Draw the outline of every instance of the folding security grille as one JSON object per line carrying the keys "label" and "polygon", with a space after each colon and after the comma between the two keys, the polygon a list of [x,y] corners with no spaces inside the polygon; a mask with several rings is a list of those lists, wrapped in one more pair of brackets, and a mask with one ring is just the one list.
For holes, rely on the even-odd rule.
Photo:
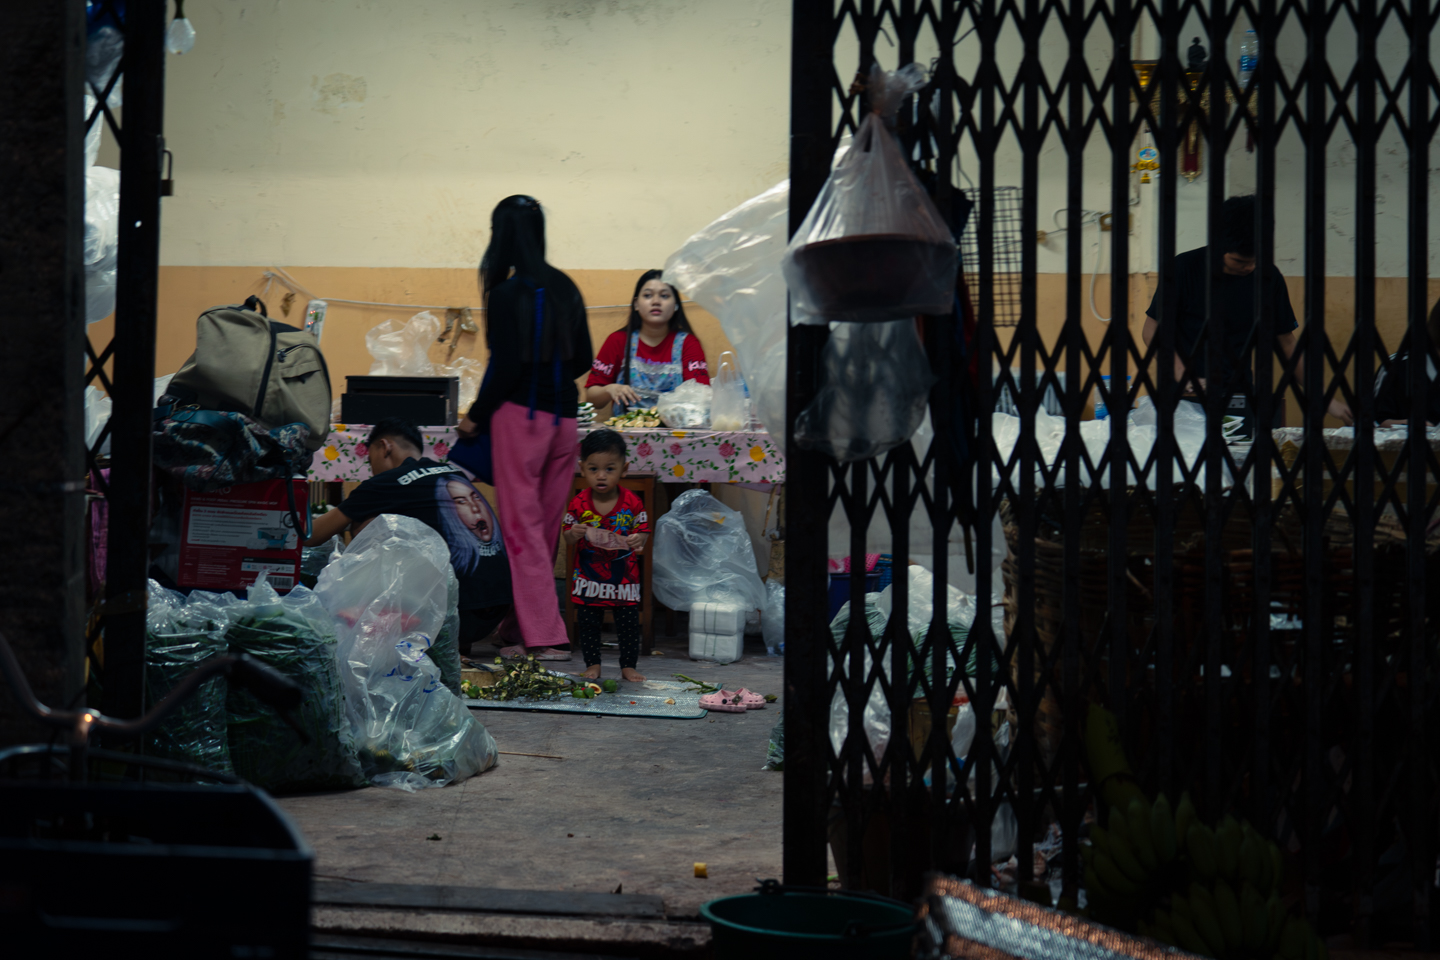
{"label": "folding security grille", "polygon": [[[109,503],[105,594],[95,635],[103,629],[105,670],[103,711],[115,717],[134,717],[143,712],[145,603],[148,568],[151,491],[151,421],[155,357],[163,141],[164,47],[167,5],[163,0],[98,0],[88,5],[94,44],[97,30],[111,30],[124,46],[118,66],[103,77],[92,70],[87,84],[96,104],[86,119],[87,132],[102,123],[110,129],[121,149],[119,235],[114,333],[111,342],[99,350],[87,339],[88,365],[85,384],[98,383],[112,399],[112,418],[87,453],[87,468]],[[108,438],[110,446],[107,481],[97,460]],[[124,104],[118,114],[111,107],[113,93],[123,88]]]}
{"label": "folding security grille", "polygon": [[[1306,913],[1326,931],[1429,943],[1437,861],[1436,672],[1440,584],[1438,432],[1377,429],[1376,374],[1407,377],[1406,420],[1426,422],[1427,363],[1391,364],[1395,351],[1430,356],[1431,156],[1440,86],[1429,61],[1439,6],[1383,0],[796,0],[792,40],[792,231],[827,177],[833,148],[867,108],[857,75],[918,60],[932,71],[899,133],[942,213],[953,214],[959,187],[974,185],[976,339],[966,347],[957,316],[923,318],[926,352],[939,380],[929,398],[935,441],[901,445],[879,460],[842,465],[789,443],[785,866],[787,883],[822,884],[829,850],[847,883],[913,897],[930,868],[990,878],[991,824],[1005,805],[1014,813],[1019,881],[1050,880],[1069,898],[1084,886],[1079,844],[1096,796],[1082,738],[1092,702],[1115,712],[1129,759],[1145,791],[1189,792],[1204,819],[1241,816],[1282,847]],[[1299,328],[1292,354],[1276,284],[1258,283],[1248,310],[1228,315],[1218,308],[1221,204],[1233,194],[1255,194],[1255,259],[1290,276]],[[897,565],[890,615],[877,636],[858,612],[833,636],[826,622],[826,555],[887,548]],[[1177,253],[1206,245],[1197,303],[1206,325],[1193,345],[1162,321],[1147,344],[1143,321],[1153,292],[1163,319],[1178,290]],[[1007,330],[994,279],[1004,268],[997,184],[1018,184],[1021,236],[1017,325]],[[815,393],[826,326],[793,326],[788,364],[791,420]],[[973,564],[978,610],[969,633],[948,627],[945,582]],[[968,696],[981,725],[967,757],[953,757],[944,718],[957,693]],[[1036,412],[1053,386],[1064,410],[1064,436],[1037,432]],[[1138,404],[1150,410],[1090,422],[1088,406],[1106,373],[1118,387],[1101,396],[1112,413]],[[919,554],[934,571],[931,595],[912,596],[902,566]],[[1250,445],[1226,443],[1232,408],[1262,425]],[[1353,431],[1327,429],[1326,413],[1337,400],[1355,414]],[[1249,28],[1257,51],[1248,85],[1236,61]],[[1176,359],[1217,374],[1188,386],[1174,375]],[[986,733],[992,717],[1012,724],[1008,750]],[[991,416],[1002,389],[1013,396],[1017,418]],[[906,625],[917,603],[936,611],[925,628]],[[854,577],[850,609],[865,610],[864,578]],[[1003,604],[1003,631],[991,627],[994,605]],[[1003,602],[986,588],[1001,573]],[[832,544],[832,521],[850,534]]]}

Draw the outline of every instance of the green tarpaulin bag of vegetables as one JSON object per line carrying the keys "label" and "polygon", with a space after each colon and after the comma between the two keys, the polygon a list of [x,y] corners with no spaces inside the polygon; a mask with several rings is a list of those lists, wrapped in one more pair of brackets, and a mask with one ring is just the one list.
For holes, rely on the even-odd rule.
{"label": "green tarpaulin bag of vegetables", "polygon": [[[184,677],[212,657],[227,652],[225,636],[228,625],[226,602],[234,599],[197,590],[188,597],[165,588],[152,580],[149,584],[145,664],[147,707],[155,704],[171,692]],[[215,677],[203,684],[197,694],[177,707],[147,741],[146,750],[152,756],[193,764],[227,774],[234,774],[226,733],[227,682],[224,677]]]}
{"label": "green tarpaulin bag of vegetables", "polygon": [[444,682],[438,661],[451,656],[437,644],[451,605],[453,575],[448,548],[439,534],[414,518],[384,514],[373,519],[340,556],[323,569],[314,592],[336,619],[341,669],[347,693],[346,702],[364,770],[371,783],[410,790],[443,785],[480,773],[495,764],[496,748],[492,737]]}
{"label": "green tarpaulin bag of vegetables", "polygon": [[262,575],[247,592],[247,600],[233,604],[227,638],[231,652],[249,654],[276,669],[304,689],[305,698],[292,717],[310,735],[310,743],[303,743],[292,728],[271,708],[245,689],[230,689],[226,702],[229,748],[237,775],[272,792],[350,788],[366,784],[346,709],[345,694],[336,657],[336,640],[333,620],[311,591],[300,585],[282,599]]}

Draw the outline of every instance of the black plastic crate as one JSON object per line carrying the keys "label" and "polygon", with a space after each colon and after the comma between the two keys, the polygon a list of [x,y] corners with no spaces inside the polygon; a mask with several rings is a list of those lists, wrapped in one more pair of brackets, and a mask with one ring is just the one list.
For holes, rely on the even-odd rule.
{"label": "black plastic crate", "polygon": [[133,956],[147,958],[302,958],[307,955],[313,853],[289,819],[267,794],[247,785],[139,784],[88,785],[59,782],[0,780],[0,926],[10,956]]}
{"label": "black plastic crate", "polygon": [[372,424],[385,417],[400,417],[411,421],[418,426],[454,426],[462,412],[459,408],[459,380],[454,377],[356,376],[348,376],[346,390],[341,399],[341,418],[345,423]]}

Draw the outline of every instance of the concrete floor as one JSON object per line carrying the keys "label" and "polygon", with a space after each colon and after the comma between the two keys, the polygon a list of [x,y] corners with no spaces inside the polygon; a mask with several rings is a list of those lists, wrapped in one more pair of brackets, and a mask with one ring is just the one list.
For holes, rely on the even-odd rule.
{"label": "concrete floor", "polygon": [[[497,768],[457,785],[411,793],[382,788],[281,798],[280,802],[315,849],[317,878],[540,890],[649,894],[664,898],[667,917],[694,917],[705,900],[753,889],[756,879],[781,876],[781,774],[761,770],[771,729],[779,719],[782,702],[742,714],[712,712],[704,719],[684,721],[477,710],[502,752],[558,755],[562,760],[502,755]],[[690,661],[684,638],[656,639],[657,655],[641,658],[640,670],[651,679],[667,679],[679,672],[732,689],[743,686],[760,693],[782,694],[783,660],[767,658],[760,638],[747,638],[745,659],[725,666]],[[618,654],[606,647],[604,675],[618,677]],[[694,862],[707,862],[709,879],[694,878]],[[584,664],[577,658],[556,667],[579,673]],[[473,654],[489,660],[493,648],[477,644]]]}

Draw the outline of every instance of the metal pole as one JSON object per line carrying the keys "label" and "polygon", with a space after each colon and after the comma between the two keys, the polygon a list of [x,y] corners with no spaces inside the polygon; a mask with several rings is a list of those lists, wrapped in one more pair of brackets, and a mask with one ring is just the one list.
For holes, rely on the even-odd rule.
{"label": "metal pole", "polygon": [[[816,392],[819,354],[829,333],[825,326],[791,326],[788,338],[787,418],[787,485],[804,494],[788,498],[786,536],[800,547],[786,552],[785,762],[783,812],[783,876],[786,884],[824,886],[826,871],[826,823],[831,812],[826,787],[829,768],[827,654],[829,648],[826,577],[829,475],[825,456],[800,449],[794,441],[794,420]],[[790,234],[798,228],[827,177],[833,151],[830,126],[833,36],[832,5],[824,0],[795,0],[792,6],[791,87]]]}
{"label": "metal pole", "polygon": [[[44,3],[0,3],[0,145],[0,253],[0,276],[6,291],[0,302],[0,329],[6,338],[0,360],[0,522],[11,534],[0,557],[0,628],[8,637],[37,697],[51,706],[64,706],[79,697],[83,682],[84,524],[83,376],[85,299],[83,267],[84,185],[83,161],[84,5],[80,0],[56,0]],[[0,745],[44,739],[43,729],[23,714],[10,696],[0,696]]]}
{"label": "metal pole", "polygon": [[166,6],[165,0],[130,0],[125,13],[125,51],[121,67],[124,73],[125,105],[121,135],[122,160],[111,432],[112,465],[108,496],[110,504],[104,613],[106,662],[104,712],[119,718],[137,717],[143,712],[145,615],[151,494],[151,418],[155,364],[161,182]]}

